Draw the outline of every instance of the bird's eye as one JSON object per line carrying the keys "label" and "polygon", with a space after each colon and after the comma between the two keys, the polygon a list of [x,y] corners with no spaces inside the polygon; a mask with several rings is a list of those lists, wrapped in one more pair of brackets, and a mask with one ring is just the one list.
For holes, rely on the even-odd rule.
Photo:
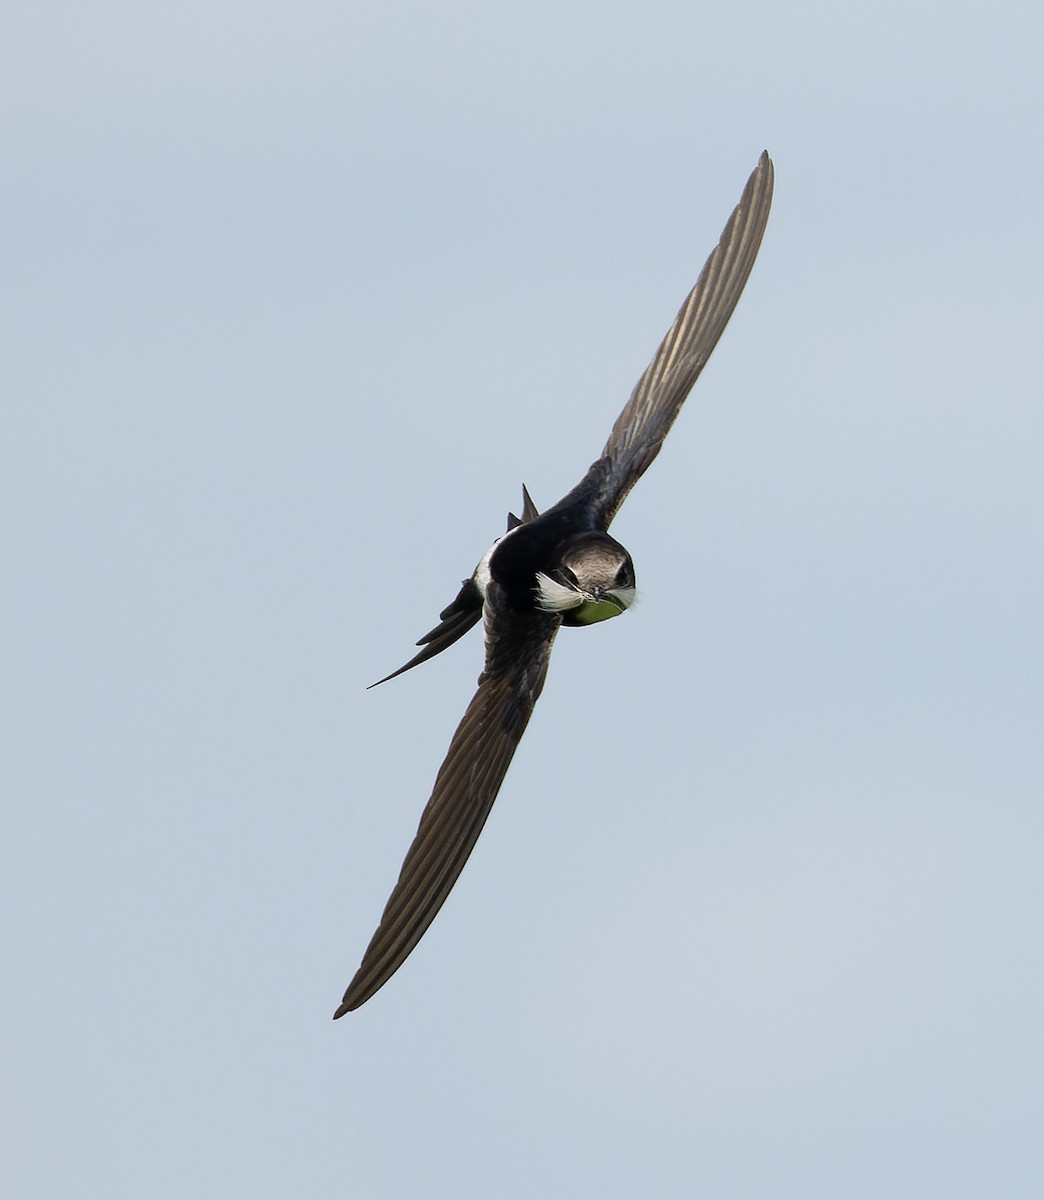
{"label": "bird's eye", "polygon": [[631,571],[627,563],[621,566],[617,572],[615,580],[615,586],[622,587],[630,586],[631,582]]}

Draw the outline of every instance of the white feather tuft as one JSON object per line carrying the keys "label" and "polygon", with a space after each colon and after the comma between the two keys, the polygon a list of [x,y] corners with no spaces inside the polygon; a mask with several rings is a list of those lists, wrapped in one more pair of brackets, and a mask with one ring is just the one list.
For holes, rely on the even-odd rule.
{"label": "white feather tuft", "polygon": [[556,612],[566,611],[577,607],[584,603],[584,596],[576,589],[560,583],[543,572],[538,572],[536,576],[537,584],[535,590],[537,594],[539,607],[545,611]]}

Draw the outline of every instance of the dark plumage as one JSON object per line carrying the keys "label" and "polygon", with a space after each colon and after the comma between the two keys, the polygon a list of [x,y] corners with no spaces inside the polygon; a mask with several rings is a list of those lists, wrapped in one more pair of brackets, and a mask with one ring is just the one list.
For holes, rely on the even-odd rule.
{"label": "dark plumage", "polygon": [[391,977],[416,945],[451,890],[480,833],[542,689],[554,638],[562,624],[584,624],[613,617],[629,606],[634,594],[634,569],[628,552],[606,532],[625,498],[657,454],[686,397],[720,337],[753,267],[770,210],[774,168],[764,152],[715,248],[654,357],[614,425],[603,452],[571,493],[541,515],[525,490],[522,517],[509,516],[507,533],[497,542],[440,617],[440,623],[420,640],[421,652],[385,679],[391,679],[442,651],[483,619],[486,655],[477,690],[454,735],[387,906],[335,1018],[362,1005]]}

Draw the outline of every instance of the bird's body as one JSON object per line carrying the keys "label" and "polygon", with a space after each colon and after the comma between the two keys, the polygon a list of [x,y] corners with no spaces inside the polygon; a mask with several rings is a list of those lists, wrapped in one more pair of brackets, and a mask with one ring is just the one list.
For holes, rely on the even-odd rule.
{"label": "bird's body", "polygon": [[684,400],[723,331],[749,275],[763,235],[772,198],[773,170],[768,154],[763,154],[699,279],[614,426],[601,455],[569,494],[541,515],[525,490],[522,517],[509,516],[508,530],[485,555],[434,628],[420,640],[421,651],[387,680],[442,652],[482,619],[486,656],[477,691],[455,733],[382,919],[334,1018],[361,1006],[393,975],[425,932],[454,884],[484,824],[544,683],[552,643],[561,625],[584,625],[608,619],[627,610],[635,594],[634,568],[628,551],[607,533],[609,525],[630,490],[656,456]]}

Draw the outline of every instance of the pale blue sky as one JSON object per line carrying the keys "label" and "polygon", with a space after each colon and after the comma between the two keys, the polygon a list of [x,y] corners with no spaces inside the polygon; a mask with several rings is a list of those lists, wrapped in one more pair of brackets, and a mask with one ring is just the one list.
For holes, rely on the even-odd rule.
{"label": "pale blue sky", "polygon": [[[563,1197],[1029,1198],[1044,1192],[1044,815],[1044,623],[1040,12],[1032,4],[743,5],[448,4],[18,3],[0,16],[2,481],[5,927],[4,1193],[20,1199],[346,1196],[377,1200]],[[625,618],[559,638],[545,694],[478,847],[445,909],[400,974],[362,1011],[329,1021],[375,925],[481,661],[477,634],[422,670],[369,693],[363,687],[402,662],[517,505],[523,480],[542,506],[571,488],[591,460],[712,246],[763,146],[777,163],[776,206],[747,292],[665,448],[612,529],[634,555],[642,600]]]}

